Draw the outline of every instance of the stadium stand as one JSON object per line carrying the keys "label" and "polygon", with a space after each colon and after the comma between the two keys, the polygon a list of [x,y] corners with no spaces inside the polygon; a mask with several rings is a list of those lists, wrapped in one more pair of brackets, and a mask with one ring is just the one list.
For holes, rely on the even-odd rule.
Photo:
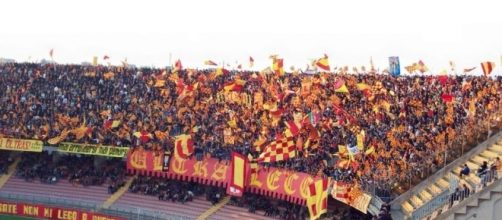
{"label": "stadium stand", "polygon": [[[479,141],[497,131],[500,127],[492,127],[501,116],[502,77],[451,76],[419,76],[397,77],[371,72],[367,74],[318,74],[314,75],[294,73],[284,75],[273,70],[257,72],[244,71],[232,72],[219,68],[214,70],[133,68],[96,66],[15,63],[0,65],[0,101],[0,137],[39,140],[49,147],[66,142],[171,152],[175,152],[174,137],[183,134],[190,134],[194,149],[187,157],[199,160],[210,157],[229,162],[232,151],[245,155],[267,167],[279,167],[361,186],[365,190],[388,201],[412,187],[466,152]],[[100,205],[112,194],[126,182],[124,162],[120,160],[108,160],[98,168],[93,157],[64,155],[58,158],[46,153],[23,153],[16,176],[9,179],[0,192],[68,197],[76,194]],[[141,177],[134,180],[129,188],[111,207],[144,207],[155,210],[168,200],[176,201],[172,206],[161,206],[166,213],[178,213],[194,219],[225,197],[224,189],[206,187],[207,202],[197,192],[201,186],[169,180],[161,180]],[[420,193],[412,196],[402,205],[402,209],[410,213],[441,194],[451,185],[446,175]],[[469,185],[478,183],[474,171],[485,161],[501,150],[499,145],[495,146],[465,162],[473,173],[462,180]],[[274,157],[263,158],[263,151],[283,138],[294,147],[294,154],[285,160]],[[230,217],[235,209],[227,204],[209,217]],[[286,209],[277,203],[277,211],[263,210],[267,215],[291,218]],[[180,202],[189,202],[191,209],[186,209]],[[76,191],[74,185],[81,185]]]}

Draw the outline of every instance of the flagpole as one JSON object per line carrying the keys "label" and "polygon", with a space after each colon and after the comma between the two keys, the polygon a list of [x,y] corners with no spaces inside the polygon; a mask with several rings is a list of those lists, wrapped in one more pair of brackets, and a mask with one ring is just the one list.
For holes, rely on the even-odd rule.
{"label": "flagpole", "polygon": [[172,69],[172,54],[173,53],[169,52],[169,65]]}

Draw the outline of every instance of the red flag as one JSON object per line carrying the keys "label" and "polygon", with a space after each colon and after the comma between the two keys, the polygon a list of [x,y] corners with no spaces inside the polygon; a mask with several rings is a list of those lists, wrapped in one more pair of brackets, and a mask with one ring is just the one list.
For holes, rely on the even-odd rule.
{"label": "red flag", "polygon": [[178,59],[175,63],[175,71],[179,71],[182,70],[182,64],[180,60]]}
{"label": "red flag", "polygon": [[290,134],[287,135],[293,136],[293,137],[298,135],[300,131],[300,130],[293,120],[292,120],[285,122],[285,124],[288,129],[290,133]]}
{"label": "red flag", "polygon": [[445,86],[448,82],[448,78],[449,79],[447,75],[442,75],[438,76],[438,81],[439,81],[441,85]]}
{"label": "red flag", "polygon": [[272,117],[281,117],[284,112],[284,109],[280,108],[279,108],[275,110],[271,110],[270,113]]}
{"label": "red flag", "polygon": [[444,102],[449,103],[447,102],[452,102],[454,97],[452,96],[454,95],[448,94],[442,94],[442,95],[441,97]]}
{"label": "red flag", "polygon": [[243,194],[244,189],[246,181],[246,172],[248,164],[248,160],[242,155],[235,152],[232,153],[231,169],[229,181],[230,181],[227,186],[227,193],[228,195],[241,197]]}
{"label": "red flag", "polygon": [[103,60],[105,60],[109,59],[109,56],[105,55],[104,54]]}

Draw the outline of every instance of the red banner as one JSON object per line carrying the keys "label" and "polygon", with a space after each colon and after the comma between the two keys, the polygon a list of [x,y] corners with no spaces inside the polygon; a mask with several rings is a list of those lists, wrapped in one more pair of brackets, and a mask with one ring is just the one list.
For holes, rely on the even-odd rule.
{"label": "red banner", "polygon": [[127,168],[129,169],[133,169],[145,171],[162,171],[163,167],[164,153],[160,151],[154,152],[155,151],[135,150],[134,151],[130,150],[127,155]]}
{"label": "red banner", "polygon": [[[164,161],[163,154],[146,151],[137,150],[128,152],[127,165],[127,171],[152,176],[156,176],[187,181],[194,181],[203,184],[217,186],[226,188],[231,175],[230,165],[212,158],[207,158],[201,161],[197,161],[194,159],[184,159],[176,157],[171,157],[169,163],[169,168],[167,172],[162,171]],[[260,168],[258,173],[252,173],[248,170],[245,172],[251,174],[246,183],[245,191],[247,191],[289,201],[298,204],[304,204],[308,195],[308,185],[318,178],[314,177],[309,174],[282,169],[274,168]],[[248,165],[245,169],[249,169]]]}
{"label": "red banner", "polygon": [[12,215],[17,216],[24,216],[45,219],[70,220],[120,220],[123,218],[108,216],[96,213],[80,211],[71,209],[50,207],[42,205],[24,204],[20,204],[4,202],[0,201],[0,214]]}

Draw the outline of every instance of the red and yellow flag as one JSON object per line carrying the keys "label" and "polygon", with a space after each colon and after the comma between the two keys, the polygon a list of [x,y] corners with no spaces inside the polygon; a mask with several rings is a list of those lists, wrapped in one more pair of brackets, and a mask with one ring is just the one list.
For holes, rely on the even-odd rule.
{"label": "red and yellow flag", "polygon": [[234,91],[238,92],[242,91],[243,88],[246,82],[246,81],[238,79],[237,79],[233,82],[228,83],[224,86],[224,90],[228,92],[229,91]]}
{"label": "red and yellow flag", "polygon": [[290,121],[286,121],[285,124],[287,128],[286,132],[286,136],[288,136],[292,137],[296,136],[300,133],[300,129],[301,127],[296,124],[293,120],[288,120]]}
{"label": "red and yellow flag", "polygon": [[484,75],[487,76],[490,74],[491,74],[492,71],[495,67],[495,63],[493,62],[488,61],[486,62],[481,63],[481,65]]}
{"label": "red and yellow flag", "polygon": [[328,61],[328,57],[325,53],[324,57],[320,58],[316,60],[315,65],[319,68],[325,71],[330,71],[329,60]]}
{"label": "red and yellow flag", "polygon": [[207,60],[205,61],[204,62],[205,65],[217,66],[217,63],[211,60]]}
{"label": "red and yellow flag", "polygon": [[226,75],[230,73],[229,71],[224,68],[217,68],[214,76],[217,77],[217,76]]}
{"label": "red and yellow flag", "polygon": [[345,93],[349,93],[349,91],[345,84],[345,81],[342,79],[340,78],[336,80],[333,86],[334,86],[335,92]]}
{"label": "red and yellow flag", "polygon": [[191,136],[192,135],[183,134],[175,137],[175,156],[179,157],[180,158],[187,158],[193,153],[194,149],[193,142]]}
{"label": "red and yellow flag", "polygon": [[140,143],[145,143],[149,141],[153,138],[153,135],[150,133],[146,131],[140,131],[142,132],[137,131],[139,132],[134,132],[133,135],[134,136],[140,140],[142,142]]}
{"label": "red and yellow flag", "polygon": [[321,179],[314,182],[309,185],[309,196],[307,199],[307,205],[310,215],[310,219],[313,220],[320,218],[321,215],[327,212],[327,201],[328,179]]}
{"label": "red and yellow flag", "polygon": [[285,72],[284,73],[283,63],[283,59],[281,59],[273,57],[272,68],[272,69],[277,76],[283,76]]}
{"label": "red and yellow flag", "polygon": [[296,146],[293,137],[283,137],[278,140],[271,142],[260,155],[257,160],[257,161],[262,162],[266,162],[270,163],[271,162],[287,160],[296,156],[296,150],[295,152]]}
{"label": "red and yellow flag", "polygon": [[243,195],[246,179],[246,172],[248,164],[248,162],[246,158],[242,155],[235,152],[232,153],[231,170],[231,174],[227,188],[227,193],[228,195],[241,197]]}

